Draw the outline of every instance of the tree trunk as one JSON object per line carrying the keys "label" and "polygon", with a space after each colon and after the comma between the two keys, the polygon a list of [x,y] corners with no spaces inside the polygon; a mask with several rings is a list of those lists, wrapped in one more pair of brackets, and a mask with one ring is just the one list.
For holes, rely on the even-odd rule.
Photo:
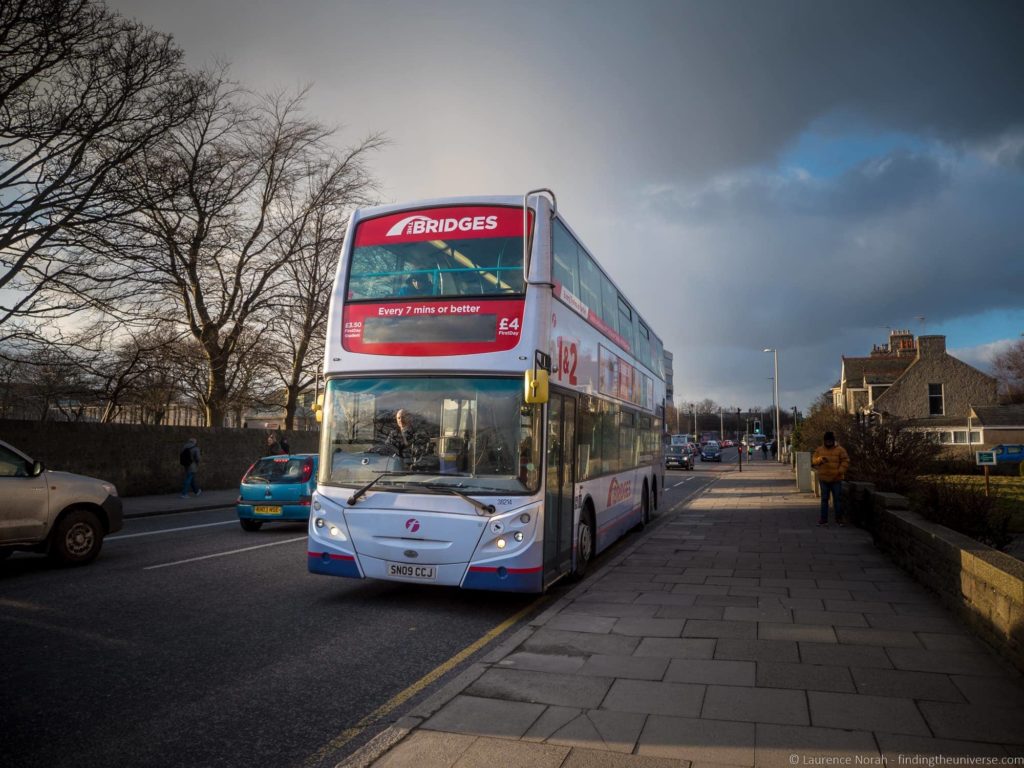
{"label": "tree trunk", "polygon": [[294,385],[290,385],[286,389],[287,394],[285,408],[285,430],[290,432],[294,430],[294,425],[295,415],[297,408],[298,386]]}

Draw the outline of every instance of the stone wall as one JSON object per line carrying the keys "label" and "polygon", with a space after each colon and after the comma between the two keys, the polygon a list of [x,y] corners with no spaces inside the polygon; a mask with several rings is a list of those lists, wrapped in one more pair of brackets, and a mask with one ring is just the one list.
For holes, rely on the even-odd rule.
{"label": "stone wall", "polygon": [[878,546],[915,579],[933,590],[942,601],[1019,669],[1024,671],[1024,562],[989,547],[943,526],[932,523],[908,509],[907,499],[901,495],[875,492],[869,483],[844,483],[844,498],[855,522],[871,531]]}
{"label": "stone wall", "polygon": [[[178,459],[183,444],[190,436],[197,439],[202,455],[198,479],[201,487],[210,490],[237,487],[241,477],[254,460],[262,455],[267,433],[262,430],[165,426],[0,420],[0,438],[52,469],[84,474],[113,482],[122,496],[157,494],[180,491],[183,475]],[[292,452],[317,452],[320,432],[291,432],[287,435]]]}

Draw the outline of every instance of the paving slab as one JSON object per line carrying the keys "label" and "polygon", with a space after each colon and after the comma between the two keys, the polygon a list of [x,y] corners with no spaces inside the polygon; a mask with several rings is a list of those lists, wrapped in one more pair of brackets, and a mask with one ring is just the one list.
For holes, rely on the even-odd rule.
{"label": "paving slab", "polygon": [[913,700],[854,694],[808,691],[812,723],[816,726],[928,736],[932,735]]}
{"label": "paving slab", "polygon": [[732,621],[772,622],[789,623],[793,622],[793,613],[788,609],[781,607],[765,607],[759,606],[754,608],[730,606],[725,608],[723,619]]}
{"label": "paving slab", "polygon": [[647,717],[646,714],[618,712],[603,710],[590,710],[581,714],[561,728],[548,739],[548,743],[577,747],[606,750],[628,754],[632,753]]}
{"label": "paving slab", "polygon": [[1005,679],[995,679],[986,676],[952,675],[951,680],[970,703],[989,704],[1020,709],[1024,709],[1024,688],[1020,675],[1014,675]]}
{"label": "paving slab", "polygon": [[841,644],[867,645],[887,647],[922,648],[921,643],[913,632],[894,630],[875,629],[869,628],[841,627],[834,630]]}
{"label": "paving slab", "polygon": [[763,723],[810,725],[807,706],[807,699],[804,691],[716,685],[709,684],[700,717],[715,720],[743,721]]}
{"label": "paving slab", "polygon": [[887,648],[886,652],[895,668],[916,671],[930,671],[948,674],[956,674],[1001,677],[1006,674],[1005,668],[987,655],[975,653],[968,653],[907,648]]}
{"label": "paving slab", "polygon": [[757,687],[780,688],[855,693],[857,690],[847,667],[771,662],[757,662],[756,683]]}
{"label": "paving slab", "polygon": [[678,638],[683,631],[686,620],[680,619],[636,618],[622,618],[617,620],[612,629],[614,634],[642,637],[657,637]]}
{"label": "paving slab", "polygon": [[800,662],[800,657],[797,643],[789,641],[777,641],[730,639],[718,640],[715,649],[714,659],[753,661]]}
{"label": "paving slab", "polygon": [[745,621],[722,621],[693,619],[695,620],[687,620],[682,632],[684,637],[724,638],[745,639],[752,640],[757,639],[757,623]]}
{"label": "paving slab", "polygon": [[965,633],[956,634],[948,633],[937,633],[922,631],[917,631],[915,634],[922,645],[929,650],[964,652],[972,653],[982,651],[984,647],[980,640]]}
{"label": "paving slab", "polygon": [[618,619],[613,617],[599,616],[587,614],[568,614],[563,612],[555,617],[545,625],[547,629],[600,634],[608,634]]}
{"label": "paving slab", "polygon": [[801,662],[807,664],[830,665],[848,667],[868,667],[893,668],[893,664],[884,648],[872,646],[857,646],[851,645],[807,643],[803,642],[799,644]]}
{"label": "paving slab", "polygon": [[840,766],[849,765],[877,765],[880,761],[880,754],[872,733],[862,731],[757,723],[756,728],[755,757],[757,768],[790,768],[794,765]]}
{"label": "paving slab", "polygon": [[525,740],[541,742],[546,740],[560,729],[578,717],[584,711],[579,708],[569,707],[549,706],[533,724],[522,738]]}
{"label": "paving slab", "polygon": [[689,659],[712,659],[714,655],[716,640],[699,638],[686,639],[674,638],[644,638],[632,654],[637,656]]}
{"label": "paving slab", "polygon": [[647,720],[636,749],[639,755],[671,758],[690,761],[694,764],[707,763],[737,766],[753,766],[755,758],[755,725],[751,723],[729,722],[700,719],[652,715]]}
{"label": "paving slab", "polygon": [[618,678],[652,680],[662,680],[669,665],[670,659],[656,657],[609,655],[592,655],[578,671],[579,675],[590,675],[608,678]]}
{"label": "paving slab", "polygon": [[586,662],[585,657],[553,654],[545,654],[525,652],[517,652],[499,661],[497,666],[505,668],[528,670],[540,672],[572,673],[580,669]]}
{"label": "paving slab", "polygon": [[390,751],[379,761],[374,764],[376,768],[423,768],[427,766],[434,768],[450,768],[477,739],[476,736],[435,731],[421,730],[415,732]]}
{"label": "paving slab", "polygon": [[661,605],[656,607],[655,618],[668,618],[714,620],[722,620],[724,615],[725,607],[690,605],[692,606]]}
{"label": "paving slab", "polygon": [[540,744],[521,741],[515,742],[500,739],[479,738],[457,760],[451,768],[492,768],[499,765],[503,768],[560,768],[570,751],[568,747],[548,744]]}
{"label": "paving slab", "polygon": [[422,729],[486,736],[517,738],[522,737],[545,709],[545,705],[516,701],[503,701],[466,695],[459,695],[446,704],[441,710],[422,725]]}
{"label": "paving slab", "polygon": [[767,622],[759,622],[758,626],[758,639],[762,640],[793,641],[802,641],[818,643],[836,643],[836,632],[832,626],[815,624],[786,624]]}
{"label": "paving slab", "polygon": [[944,702],[922,701],[918,706],[935,734],[953,734],[964,740],[1024,745],[1024,709],[994,705],[972,704],[957,704]]}
{"label": "paving slab", "polygon": [[630,755],[586,749],[573,748],[562,768],[690,768],[690,761],[635,755]]}
{"label": "paving slab", "polygon": [[744,686],[754,686],[756,666],[754,662],[744,661],[677,659],[672,659],[664,675],[664,681],[669,682],[715,684]]}
{"label": "paving slab", "polygon": [[521,650],[537,653],[572,655],[589,655],[593,654],[630,655],[640,642],[640,638],[621,635],[608,635],[552,630],[545,627],[537,631],[522,644]]}
{"label": "paving slab", "polygon": [[835,627],[868,627],[868,621],[863,613],[796,609],[793,613],[793,623],[806,624],[827,625]]}
{"label": "paving slab", "polygon": [[[889,766],[895,766],[913,764],[907,758],[952,757],[962,757],[973,758],[973,762],[980,763],[979,758],[989,757],[994,758],[1002,758],[1006,756],[1006,751],[998,745],[952,739],[940,739],[899,734],[879,733],[875,735],[882,754],[887,760]],[[927,766],[929,762],[920,762],[916,764]]]}
{"label": "paving slab", "polygon": [[611,679],[586,676],[492,668],[470,685],[466,693],[472,696],[564,706],[578,706],[582,708],[597,708],[613,683]]}
{"label": "paving slab", "polygon": [[604,700],[602,708],[616,711],[695,717],[699,716],[705,692],[705,685],[631,680],[616,680]]}
{"label": "paving slab", "polygon": [[965,698],[947,675],[934,673],[872,668],[854,668],[850,670],[858,692],[862,694],[964,703]]}
{"label": "paving slab", "polygon": [[640,618],[649,618],[654,617],[659,609],[658,605],[625,604],[613,603],[588,602],[586,603],[575,601],[566,606],[561,612],[562,615],[569,614],[588,614],[596,616],[619,618],[629,617]]}

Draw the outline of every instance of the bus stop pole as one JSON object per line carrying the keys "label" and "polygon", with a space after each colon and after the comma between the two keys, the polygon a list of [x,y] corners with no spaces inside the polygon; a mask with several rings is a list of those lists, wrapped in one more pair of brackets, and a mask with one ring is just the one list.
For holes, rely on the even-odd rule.
{"label": "bus stop pole", "polygon": [[[741,441],[737,439],[738,459],[739,471],[741,474],[742,470],[743,446]],[[740,421],[740,409],[737,409],[737,425]]]}

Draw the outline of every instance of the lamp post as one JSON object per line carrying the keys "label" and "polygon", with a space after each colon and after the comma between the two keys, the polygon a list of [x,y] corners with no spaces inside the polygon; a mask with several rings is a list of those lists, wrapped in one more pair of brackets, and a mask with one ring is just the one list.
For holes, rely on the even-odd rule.
{"label": "lamp post", "polygon": [[774,363],[774,383],[775,417],[775,437],[777,449],[777,460],[781,461],[781,450],[778,450],[778,445],[780,424],[779,403],[778,376],[778,353],[776,348],[766,348],[762,351],[766,353],[770,352],[773,353]]}

